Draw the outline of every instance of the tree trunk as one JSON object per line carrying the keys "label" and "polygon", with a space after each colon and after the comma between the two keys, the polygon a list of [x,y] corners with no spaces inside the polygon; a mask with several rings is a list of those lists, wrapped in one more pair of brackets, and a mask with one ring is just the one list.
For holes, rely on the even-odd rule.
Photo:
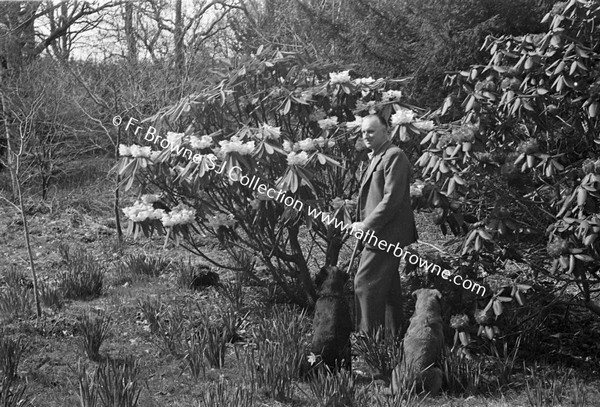
{"label": "tree trunk", "polygon": [[133,67],[137,66],[138,54],[136,39],[133,24],[133,2],[125,2],[124,19],[124,28],[126,37],[127,45],[127,58],[130,66]]}
{"label": "tree trunk", "polygon": [[185,58],[184,53],[183,29],[182,6],[182,0],[175,0],[175,13],[174,36],[175,69],[177,73],[180,82],[184,73]]}

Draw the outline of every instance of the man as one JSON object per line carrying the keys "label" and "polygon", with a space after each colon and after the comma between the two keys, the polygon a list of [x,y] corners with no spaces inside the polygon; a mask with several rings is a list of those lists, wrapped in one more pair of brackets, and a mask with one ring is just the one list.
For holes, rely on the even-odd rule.
{"label": "man", "polygon": [[362,138],[367,148],[373,151],[369,152],[370,166],[363,176],[359,193],[357,212],[357,222],[352,224],[352,231],[362,230],[364,234],[361,243],[363,248],[359,265],[354,281],[356,310],[357,331],[370,332],[382,325],[393,335],[397,335],[401,326],[401,309],[399,268],[400,258],[394,255],[394,250],[389,250],[389,245],[404,247],[414,242],[418,239],[410,198],[410,176],[411,172],[408,159],[403,151],[392,143],[388,131],[387,123],[380,115],[368,115],[362,121]]}

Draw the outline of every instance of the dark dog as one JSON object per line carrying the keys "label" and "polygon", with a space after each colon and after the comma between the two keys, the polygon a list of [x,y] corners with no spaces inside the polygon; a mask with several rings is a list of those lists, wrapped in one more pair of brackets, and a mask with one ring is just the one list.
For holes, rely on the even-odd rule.
{"label": "dark dog", "polygon": [[417,299],[414,313],[403,341],[403,352],[402,359],[399,364],[394,370],[392,376],[392,392],[396,393],[405,384],[410,386],[414,383],[417,392],[427,392],[434,396],[439,392],[442,382],[442,372],[439,366],[441,361],[444,344],[444,340],[441,313],[441,293],[434,289],[419,289],[412,293]]}
{"label": "dark dog", "polygon": [[348,304],[344,295],[344,286],[348,278],[348,274],[333,265],[322,269],[315,277],[315,283],[319,296],[316,304],[313,325],[314,333],[310,352],[320,357],[324,365],[328,366],[333,371],[342,368],[349,370],[351,367],[350,334],[352,330],[352,323]]}

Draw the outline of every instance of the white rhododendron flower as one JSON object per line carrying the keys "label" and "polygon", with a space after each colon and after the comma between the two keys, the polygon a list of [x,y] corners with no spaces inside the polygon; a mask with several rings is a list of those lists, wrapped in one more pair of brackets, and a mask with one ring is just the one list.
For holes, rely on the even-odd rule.
{"label": "white rhododendron flower", "polygon": [[348,70],[336,73],[329,73],[330,81],[331,84],[337,84],[346,83],[350,82],[351,79]]}
{"label": "white rhododendron flower", "polygon": [[265,139],[271,139],[276,140],[280,138],[281,130],[280,132],[280,127],[274,127],[269,125],[265,123],[265,124],[261,125],[260,130],[260,132]]}
{"label": "white rhododendron flower", "polygon": [[392,126],[400,125],[403,124],[407,124],[413,122],[416,114],[412,110],[404,108],[402,108],[399,110],[391,116],[391,122]]}
{"label": "white rhododendron flower", "polygon": [[363,119],[364,118],[360,116],[356,116],[355,120],[350,122],[347,122],[346,125],[347,128],[353,130],[359,128],[361,128]]}
{"label": "white rhododendron flower", "polygon": [[291,152],[288,154],[287,159],[288,165],[301,165],[299,166],[305,165],[308,161],[308,154],[304,151],[303,151],[299,153]]}
{"label": "white rhododendron flower", "polygon": [[141,198],[142,202],[146,204],[151,204],[159,200],[160,198],[161,197],[157,194],[144,194],[146,195],[142,195]]}
{"label": "white rhododendron flower", "polygon": [[358,85],[370,85],[376,81],[371,77],[367,77],[369,78],[357,78],[354,82]]}
{"label": "white rhododendron flower", "polygon": [[284,140],[283,145],[283,147],[284,151],[288,152],[288,153],[292,151],[293,147],[293,144],[288,140]]}
{"label": "white rhododendron flower", "polygon": [[135,158],[142,157],[149,158],[151,154],[151,147],[149,146],[143,146],[145,147],[140,146],[134,144],[134,145],[130,146],[131,156]]}
{"label": "white rhododendron flower", "polygon": [[184,204],[180,204],[173,208],[171,212],[164,214],[161,219],[162,224],[166,227],[169,227],[182,224],[187,224],[192,223],[195,219],[196,210]]}
{"label": "white rhododendron flower", "polygon": [[321,129],[328,129],[338,124],[338,119],[336,116],[332,116],[321,120],[318,120],[318,124]]}
{"label": "white rhododendron flower", "polygon": [[397,100],[401,99],[402,95],[402,91],[393,90],[389,90],[382,93],[382,102],[390,101],[393,100]]}
{"label": "white rhododendron flower", "polygon": [[415,127],[421,130],[428,131],[429,131],[433,130],[434,126],[434,125],[433,121],[429,121],[419,121],[411,124]]}
{"label": "white rhododendron flower", "polygon": [[133,206],[129,207],[123,208],[123,212],[127,218],[135,222],[140,222],[144,221],[148,219],[161,219],[165,213],[163,209],[154,209],[150,203],[145,203],[136,201]]}
{"label": "white rhododendron flower", "polygon": [[166,137],[171,147],[172,146],[176,146],[180,144],[181,144],[184,134],[184,133],[167,132]]}
{"label": "white rhododendron flower", "polygon": [[150,156],[149,155],[150,160],[155,161],[161,153],[160,151],[151,151]]}
{"label": "white rhododendron flower", "polygon": [[255,147],[254,140],[246,143],[241,142],[237,136],[232,136],[230,140],[223,140],[219,142],[221,148],[220,153],[224,154],[232,152],[236,152],[242,155],[246,155],[250,154],[254,151]]}
{"label": "white rhododendron flower", "polygon": [[316,141],[310,138],[308,138],[298,142],[299,148],[304,151],[309,151],[316,150],[315,142]]}
{"label": "white rhododendron flower", "polygon": [[193,136],[190,137],[190,144],[192,148],[203,149],[211,147],[213,143],[212,137],[208,136],[209,135],[205,135],[201,137]]}
{"label": "white rhododendron flower", "polygon": [[131,151],[130,147],[123,144],[120,144],[119,147],[119,155],[122,156],[131,156]]}

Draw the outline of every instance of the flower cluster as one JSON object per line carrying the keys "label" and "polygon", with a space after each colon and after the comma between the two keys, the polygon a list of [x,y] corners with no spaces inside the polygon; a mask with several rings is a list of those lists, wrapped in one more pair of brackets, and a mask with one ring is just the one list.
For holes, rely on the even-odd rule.
{"label": "flower cluster", "polygon": [[402,91],[393,90],[389,90],[382,93],[382,102],[386,102],[401,99],[402,95]]}
{"label": "flower cluster", "polygon": [[167,132],[166,137],[168,141],[170,146],[176,146],[180,145],[184,136],[184,133]]}
{"label": "flower cluster", "polygon": [[298,145],[301,150],[305,151],[309,151],[316,150],[315,140],[311,139],[312,138],[308,138],[298,142]]}
{"label": "flower cluster", "polygon": [[154,209],[151,203],[137,201],[130,207],[123,208],[123,212],[127,218],[135,222],[140,222],[144,221],[148,219],[161,219],[165,215],[165,211],[162,209]]}
{"label": "flower cluster", "polygon": [[329,73],[330,81],[331,84],[339,84],[346,83],[350,82],[351,79],[348,70],[336,73]]}
{"label": "flower cluster", "polygon": [[292,151],[288,154],[287,159],[288,165],[292,166],[293,165],[297,165],[301,166],[305,165],[308,161],[308,154],[304,151],[297,153]]}
{"label": "flower cluster", "polygon": [[361,128],[363,119],[363,117],[357,115],[354,121],[348,122],[346,123],[346,127],[351,130],[355,130],[356,129]]}
{"label": "flower cluster", "polygon": [[190,137],[190,144],[192,148],[200,149],[204,149],[209,148],[213,145],[213,142],[212,137],[208,136],[209,135],[205,135],[201,137],[193,136]]}
{"label": "flower cluster", "polygon": [[129,156],[135,158],[142,157],[149,158],[151,155],[151,146],[140,146],[135,144],[128,146],[121,144],[120,143],[119,148],[119,155],[124,157]]}
{"label": "flower cluster", "polygon": [[367,77],[369,78],[358,78],[354,80],[355,84],[359,86],[361,85],[368,86],[374,83],[376,81],[371,77]]}
{"label": "flower cluster", "polygon": [[166,227],[169,227],[181,224],[187,224],[192,223],[195,219],[196,210],[184,204],[180,204],[173,208],[171,212],[164,214],[161,219],[162,224]]}
{"label": "flower cluster", "polygon": [[280,127],[274,127],[269,125],[265,123],[265,124],[261,125],[260,129],[259,130],[259,134],[260,138],[270,139],[274,140],[278,140],[280,138],[281,130],[280,132]]}
{"label": "flower cluster", "polygon": [[414,121],[415,116],[415,112],[409,109],[404,108],[400,108],[398,111],[391,116],[391,122],[392,126],[400,125],[404,124],[408,124]]}
{"label": "flower cluster", "polygon": [[318,124],[321,129],[325,130],[335,126],[338,124],[338,119],[336,116],[332,116],[321,120],[318,120]]}
{"label": "flower cluster", "polygon": [[433,130],[434,126],[434,125],[433,121],[429,121],[419,121],[412,123],[413,126],[421,130],[425,131],[429,131]]}
{"label": "flower cluster", "polygon": [[225,154],[232,152],[236,152],[242,155],[248,155],[252,153],[255,148],[254,140],[246,143],[242,143],[237,136],[232,136],[230,140],[223,140],[219,142],[221,148],[220,152]]}

